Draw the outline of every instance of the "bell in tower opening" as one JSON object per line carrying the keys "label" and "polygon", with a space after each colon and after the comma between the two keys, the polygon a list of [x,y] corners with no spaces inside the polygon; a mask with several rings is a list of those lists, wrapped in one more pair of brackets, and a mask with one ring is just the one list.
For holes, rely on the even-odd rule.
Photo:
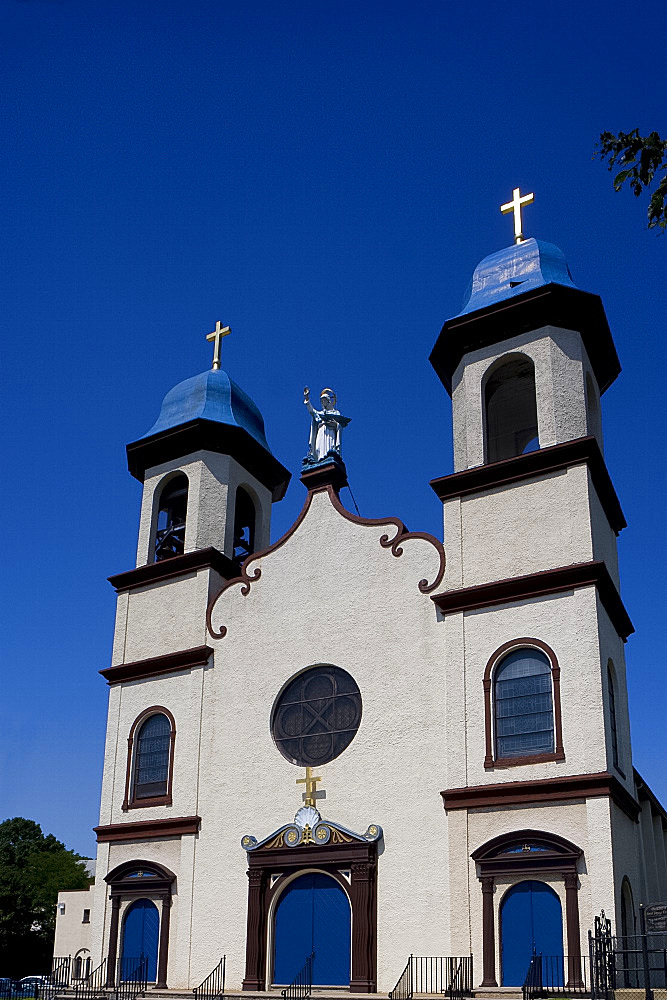
{"label": "bell in tower opening", "polygon": [[175,556],[182,555],[184,551],[186,516],[188,492],[188,480],[184,474],[179,474],[168,482],[162,493],[159,504],[155,545],[154,561],[157,562]]}

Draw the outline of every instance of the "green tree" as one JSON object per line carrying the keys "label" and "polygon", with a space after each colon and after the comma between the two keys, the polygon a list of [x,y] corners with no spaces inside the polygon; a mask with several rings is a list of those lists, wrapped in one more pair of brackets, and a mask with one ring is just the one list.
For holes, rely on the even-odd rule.
{"label": "green tree", "polygon": [[7,976],[20,976],[45,973],[50,970],[55,924],[55,905],[59,890],[85,889],[91,883],[81,856],[69,850],[52,835],[44,835],[40,826],[33,821],[18,817],[0,822],[0,974]]}
{"label": "green tree", "polygon": [[649,228],[657,227],[664,231],[667,227],[667,141],[661,139],[658,133],[654,131],[647,136],[641,136],[636,128],[628,133],[620,132],[616,135],[608,131],[602,132],[596,145],[602,159],[609,158],[608,168],[611,172],[615,166],[622,167],[613,180],[614,188],[617,192],[627,182],[637,198],[653,181],[656,174],[665,171],[651,197],[647,213]]}

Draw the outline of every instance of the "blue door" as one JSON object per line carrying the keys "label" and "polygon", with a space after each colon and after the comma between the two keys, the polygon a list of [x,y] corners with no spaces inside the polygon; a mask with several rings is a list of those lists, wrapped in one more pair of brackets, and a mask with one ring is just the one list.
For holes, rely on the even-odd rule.
{"label": "blue door", "polygon": [[523,986],[533,954],[543,956],[543,974],[553,986],[563,986],[563,942],[561,904],[555,892],[545,883],[537,881],[523,881],[510,889],[505,896],[501,906],[500,915],[502,986]]}
{"label": "blue door", "polygon": [[147,978],[150,983],[156,981],[157,973],[159,918],[157,907],[151,900],[141,898],[133,902],[126,911],[123,926],[120,979],[131,975],[142,955],[147,958]]}
{"label": "blue door", "polygon": [[300,876],[290,883],[279,898],[275,914],[274,945],[274,984],[289,985],[301,969],[311,952],[315,953],[313,968],[313,983],[319,986],[350,986],[351,913],[347,895],[341,886],[331,877],[320,873],[309,873]]}

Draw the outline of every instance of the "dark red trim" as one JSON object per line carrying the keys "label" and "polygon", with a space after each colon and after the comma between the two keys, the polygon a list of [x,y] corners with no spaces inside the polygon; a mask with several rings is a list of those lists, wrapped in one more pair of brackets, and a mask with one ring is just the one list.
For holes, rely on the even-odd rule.
{"label": "dark red trim", "polygon": [[456,589],[431,597],[443,614],[449,614],[478,609],[505,603],[563,592],[586,586],[596,586],[601,603],[620,637],[624,640],[635,630],[604,562],[600,561],[591,561],[486,583],[470,587]]}
{"label": "dark red trim", "polygon": [[379,541],[382,548],[389,548],[394,556],[399,557],[403,554],[403,543],[412,539],[422,539],[429,542],[438,551],[439,565],[437,573],[433,581],[429,583],[426,579],[419,580],[418,588],[422,594],[430,593],[438,587],[444,575],[446,560],[444,548],[441,542],[432,534],[425,532],[411,532],[399,518],[394,517],[369,519],[354,514],[345,508],[334,491],[329,487],[330,499],[336,510],[347,520],[353,523],[368,526],[394,525],[397,533],[392,537],[387,534],[383,534]]}
{"label": "dark red trim", "polygon": [[451,396],[453,375],[465,354],[493,344],[500,343],[519,334],[551,326],[580,333],[602,394],[609,387],[621,371],[620,364],[600,297],[577,289],[551,283],[501,301],[471,313],[455,317],[445,322],[432,351],[429,360],[447,391]]}
{"label": "dark red trim", "polygon": [[99,672],[107,681],[111,685],[130,680],[145,678],[198,666],[206,665],[213,652],[212,648],[206,645],[197,647],[109,667]]}
{"label": "dark red trim", "polygon": [[474,494],[524,480],[532,477],[566,469],[575,465],[586,463],[596,492],[612,529],[618,534],[627,524],[597,441],[594,436],[587,436],[500,461],[478,466],[432,480],[430,484],[437,496],[442,500]]}
{"label": "dark red trim", "polygon": [[527,805],[535,803],[608,796],[633,820],[637,820],[640,809],[639,804],[614,775],[607,772],[590,774],[564,776],[528,781],[511,781],[447,789],[441,793],[445,810],[485,808],[498,806]]}
{"label": "dark red trim", "polygon": [[212,625],[212,614],[217,601],[228,588],[239,584],[242,596],[248,596],[252,586],[261,576],[261,568],[257,565],[252,574],[248,574],[249,564],[279,549],[295,532],[306,516],[315,493],[326,489],[333,506],[346,520],[359,525],[378,527],[388,525],[393,526],[396,530],[394,536],[384,532],[379,539],[380,546],[391,550],[392,555],[399,558],[403,553],[402,543],[411,539],[420,538],[427,541],[435,547],[439,557],[439,568],[433,581],[429,583],[427,579],[420,580],[417,585],[421,593],[431,593],[441,583],[445,570],[445,552],[442,543],[434,536],[425,532],[409,532],[405,525],[399,518],[393,517],[370,519],[353,514],[343,506],[333,485],[323,483],[314,488],[309,488],[303,507],[296,520],[283,536],[269,547],[246,558],[242,566],[240,575],[228,581],[212,599],[207,608],[206,621],[209,634],[214,638],[223,638],[228,630],[223,624],[217,632]]}
{"label": "dark red trim", "polygon": [[201,820],[199,816],[184,817],[104,825],[93,828],[97,836],[97,842],[141,841],[167,837],[179,837],[186,834],[193,834],[199,831]]}
{"label": "dark red trim", "polygon": [[165,463],[202,450],[229,455],[235,459],[272,493],[273,502],[283,499],[292,474],[263,446],[241,427],[235,427],[204,419],[198,418],[181,425],[139,440],[127,445],[128,469],[134,477],[143,483],[146,470]]}
{"label": "dark red trim", "polygon": [[[128,739],[125,791],[124,801],[121,808],[124,812],[132,809],[152,806],[172,804],[172,793],[174,758],[176,729],[174,717],[170,711],[164,707],[156,705],[142,711],[133,722]],[[147,798],[135,799],[133,790],[132,773],[132,766],[134,735],[138,727],[151,716],[156,714],[162,714],[168,719],[171,727],[169,754],[169,767],[166,791],[164,795]]]}
{"label": "dark red trim", "polygon": [[337,494],[348,483],[346,469],[342,461],[332,460],[324,464],[312,467],[305,466],[300,477],[301,481],[308,490],[319,491],[331,485]]}
{"label": "dark red trim", "polygon": [[[566,760],[563,746],[560,686],[560,667],[554,651],[543,641],[533,638],[524,637],[511,640],[500,646],[488,660],[483,677],[485,721],[485,736],[486,752],[484,762],[485,769],[503,768],[535,763]],[[530,647],[540,649],[548,658],[551,666],[552,678],[555,748],[554,752],[537,754],[511,758],[496,758],[492,727],[492,693],[493,671],[500,660],[511,650]]]}
{"label": "dark red trim", "polygon": [[227,580],[239,573],[239,564],[226,556],[215,547],[207,547],[157,562],[138,567],[109,577],[109,581],[116,591],[120,592],[144,585],[160,582],[204,568],[210,568]]}
{"label": "dark red trim", "polygon": [[[350,993],[376,993],[377,977],[376,970],[377,908],[376,886],[377,844],[354,842],[345,844],[290,848],[261,848],[248,854],[248,897],[246,943],[246,969],[242,989],[251,992],[263,991],[271,986],[266,980],[267,960],[268,923],[272,900],[282,889],[286,881],[285,876],[295,874],[302,869],[315,869],[329,873],[341,884],[349,896],[352,914],[352,937]],[[342,881],[339,872],[346,869],[350,871],[351,882]],[[280,877],[270,886],[270,877],[278,873]]]}

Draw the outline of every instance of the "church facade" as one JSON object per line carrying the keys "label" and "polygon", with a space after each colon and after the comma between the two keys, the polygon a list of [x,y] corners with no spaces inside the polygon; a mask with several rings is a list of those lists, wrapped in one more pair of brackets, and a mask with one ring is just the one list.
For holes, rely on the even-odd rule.
{"label": "church facade", "polygon": [[666,813],[633,768],[623,646],[633,628],[620,596],[616,538],[626,522],[604,462],[600,397],[621,371],[601,300],[576,288],[560,250],[529,238],[480,262],[462,313],[445,323],[430,358],[454,406],[454,472],[430,483],[444,505],[444,540],[406,529],[397,517],[362,518],[346,509],[339,494],[346,481],[334,393],[325,390],[321,412],[308,403],[314,430],[303,474],[304,506],[294,525],[277,542],[270,539],[271,506],[283,496],[291,475],[271,453],[255,403],[218,366],[168,392],[154,428],[127,447],[130,472],[144,484],[135,567],[110,578],[119,596],[112,662],[102,673],[110,688],[90,945],[94,968],[106,959],[110,983],[120,962],[147,955],[150,980],[160,988],[194,988],[226,957],[228,989],[258,991],[290,983],[312,953],[314,983],[362,992],[391,991],[409,956],[473,956],[474,986],[521,986],[533,952],[556,957],[570,983],[578,983],[593,917],[603,908],[620,933],[633,933],[639,905],[667,899]]}

